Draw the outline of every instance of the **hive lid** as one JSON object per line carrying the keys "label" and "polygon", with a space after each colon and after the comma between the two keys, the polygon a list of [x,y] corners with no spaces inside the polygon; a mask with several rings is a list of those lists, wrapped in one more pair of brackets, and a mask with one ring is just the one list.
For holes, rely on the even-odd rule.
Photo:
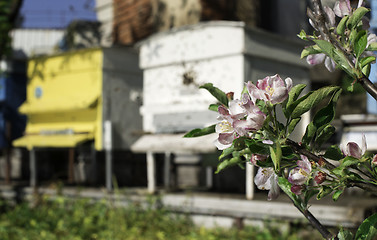
{"label": "hive lid", "polygon": [[64,134],[38,135],[27,135],[13,141],[13,145],[17,147],[25,147],[29,149],[36,147],[74,147],[83,142],[94,138],[92,133],[88,133],[84,134],[68,134],[62,135]]}
{"label": "hive lid", "polygon": [[214,144],[215,139],[216,141],[217,135],[213,134],[195,138],[183,138],[183,134],[152,134],[150,135],[145,135],[140,138],[131,146],[131,150],[135,152],[157,152],[161,153],[165,152],[180,153],[212,153],[217,150]]}

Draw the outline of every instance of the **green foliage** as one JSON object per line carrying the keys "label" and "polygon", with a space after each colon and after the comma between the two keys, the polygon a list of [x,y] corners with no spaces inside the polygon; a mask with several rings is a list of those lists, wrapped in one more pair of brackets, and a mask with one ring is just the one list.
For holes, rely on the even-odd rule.
{"label": "green foliage", "polygon": [[[302,231],[295,229],[283,232],[266,224],[266,228],[262,229],[248,226],[241,230],[233,228],[227,229],[218,228],[210,229],[195,226],[188,215],[172,214],[164,208],[156,208],[156,198],[151,198],[145,207],[140,204],[131,204],[126,207],[114,207],[112,202],[103,200],[96,202],[86,199],[68,199],[60,196],[54,199],[44,196],[35,207],[25,203],[12,207],[2,202],[2,213],[0,217],[0,239],[5,240],[107,240],[148,240],[152,239],[159,240],[226,240],[231,239],[282,240],[286,239],[293,240],[298,240],[297,232]],[[313,237],[308,239],[317,239]]]}
{"label": "green foliage", "polygon": [[304,96],[298,99],[293,103],[292,104],[294,109],[292,111],[291,118],[297,118],[301,116],[303,114],[311,109],[324,99],[329,96],[331,96],[334,92],[339,90],[339,87],[334,86],[330,86],[328,87],[324,87],[315,91],[310,92]]}
{"label": "green foliage", "polygon": [[342,18],[338,25],[336,29],[336,33],[339,35],[344,35],[344,33],[346,29],[346,24],[348,20],[349,16],[350,15],[346,15],[346,16]]}
{"label": "green foliage", "polygon": [[193,137],[197,137],[207,135],[215,132],[215,126],[217,125],[212,125],[201,129],[200,128],[194,129],[185,134],[184,137],[189,138]]}
{"label": "green foliage", "polygon": [[211,83],[207,83],[199,87],[205,89],[211,93],[218,101],[226,106],[228,106],[228,99],[226,95],[223,91],[216,87]]}
{"label": "green foliage", "polygon": [[364,7],[358,7],[349,18],[347,22],[347,26],[349,29],[353,29],[357,27],[360,23],[362,19],[365,15],[365,14],[369,12],[370,10]]}
{"label": "green foliage", "polygon": [[340,149],[337,145],[333,145],[329,147],[328,147],[324,155],[325,158],[328,158],[334,160],[339,160],[343,158],[344,157],[343,154]]}
{"label": "green foliage", "polygon": [[373,214],[375,215],[372,215],[363,221],[363,222],[359,227],[356,233],[355,238],[355,239],[360,240],[373,240],[377,235],[377,213]]}
{"label": "green foliage", "polygon": [[350,231],[342,229],[341,228],[341,232],[340,230],[337,236],[339,240],[353,240],[353,235]]}

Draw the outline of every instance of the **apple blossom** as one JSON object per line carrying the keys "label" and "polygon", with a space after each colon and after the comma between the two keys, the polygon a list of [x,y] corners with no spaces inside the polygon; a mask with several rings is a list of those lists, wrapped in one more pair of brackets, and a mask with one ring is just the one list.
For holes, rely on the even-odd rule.
{"label": "apple blossom", "polygon": [[257,173],[254,179],[254,182],[258,189],[265,190],[269,190],[268,196],[268,200],[272,200],[277,198],[278,197],[280,193],[280,189],[278,185],[278,177],[275,172],[273,168],[259,168]]}
{"label": "apple blossom", "polygon": [[360,159],[365,153],[367,148],[365,135],[363,133],[362,138],[362,144],[361,149],[358,144],[354,142],[348,142],[345,148],[342,149],[344,155],[349,156]]}
{"label": "apple blossom", "polygon": [[311,164],[307,157],[303,155],[301,155],[301,160],[297,160],[297,165],[299,166],[293,169],[289,172],[288,180],[292,185],[291,191],[297,194],[301,193],[301,190],[299,191],[296,190],[300,189],[294,186],[300,186],[304,185],[309,178],[312,169]]}
{"label": "apple blossom", "polygon": [[278,74],[272,76],[268,76],[263,79],[259,80],[255,86],[250,80],[247,84],[247,89],[253,102],[254,102],[258,99],[264,100],[265,102],[269,102],[272,104],[282,103],[288,96],[289,91],[292,87],[292,78],[285,78],[285,84]]}

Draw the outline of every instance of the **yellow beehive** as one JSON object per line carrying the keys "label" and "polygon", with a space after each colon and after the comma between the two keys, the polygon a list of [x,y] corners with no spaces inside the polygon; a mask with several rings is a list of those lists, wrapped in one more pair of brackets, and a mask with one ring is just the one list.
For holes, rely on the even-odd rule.
{"label": "yellow beehive", "polygon": [[[20,112],[26,114],[28,118],[25,135],[13,142],[14,146],[31,148],[36,147],[73,147],[86,141],[94,140],[96,150],[104,149],[103,133],[104,120],[110,120],[119,131],[123,131],[118,140],[118,148],[128,148],[128,142],[133,140],[130,132],[138,129],[137,123],[130,123],[122,113],[128,110],[119,108],[127,106],[138,110],[138,104],[135,99],[131,99],[132,92],[141,92],[142,84],[142,75],[137,66],[137,54],[126,48],[96,48],[64,53],[57,55],[33,58],[29,61],[28,70],[27,101],[19,108]],[[138,111],[132,114],[134,121],[138,122]],[[130,126],[135,129],[128,129],[124,126]]]}

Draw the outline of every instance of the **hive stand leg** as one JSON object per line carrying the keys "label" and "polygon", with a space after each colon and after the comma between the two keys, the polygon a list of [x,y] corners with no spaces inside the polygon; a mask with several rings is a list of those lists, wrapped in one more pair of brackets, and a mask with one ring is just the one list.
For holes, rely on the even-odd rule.
{"label": "hive stand leg", "polygon": [[165,152],[164,165],[164,187],[167,189],[169,189],[171,185],[171,171],[170,173],[171,167],[171,153],[169,152]]}
{"label": "hive stand leg", "polygon": [[74,148],[70,148],[69,151],[68,168],[68,183],[72,184],[74,181],[74,162],[75,150]]}
{"label": "hive stand leg", "polygon": [[111,149],[107,149],[106,152],[106,187],[109,192],[111,192],[113,190],[112,181],[113,166],[112,151]]}
{"label": "hive stand leg", "polygon": [[35,148],[32,148],[29,152],[30,170],[30,186],[34,188],[37,186],[37,174],[36,157],[36,152]]}
{"label": "hive stand leg", "polygon": [[156,192],[156,175],[155,177],[156,171],[155,167],[156,168],[155,164],[156,164],[155,160],[154,153],[150,151],[148,151],[147,154],[147,175],[148,193],[150,193],[152,194]]}
{"label": "hive stand leg", "polygon": [[206,186],[209,190],[210,189],[213,187],[213,167],[209,166],[207,166],[206,169]]}
{"label": "hive stand leg", "polygon": [[11,146],[10,148],[11,142],[11,123],[8,121],[6,121],[6,129],[5,127],[6,134],[5,132],[6,141],[5,156],[6,163],[5,180],[6,184],[10,184],[11,180]]}
{"label": "hive stand leg", "polygon": [[96,184],[98,179],[97,178],[97,158],[95,146],[94,141],[91,146],[91,162],[90,177],[90,181],[92,184]]}
{"label": "hive stand leg", "polygon": [[254,198],[254,166],[248,163],[246,163],[246,199],[251,200]]}
{"label": "hive stand leg", "polygon": [[104,145],[105,151],[106,157],[105,155],[106,161],[106,188],[110,193],[113,189],[112,183],[113,167],[112,153],[113,145],[112,127],[112,123],[109,119],[104,122]]}

